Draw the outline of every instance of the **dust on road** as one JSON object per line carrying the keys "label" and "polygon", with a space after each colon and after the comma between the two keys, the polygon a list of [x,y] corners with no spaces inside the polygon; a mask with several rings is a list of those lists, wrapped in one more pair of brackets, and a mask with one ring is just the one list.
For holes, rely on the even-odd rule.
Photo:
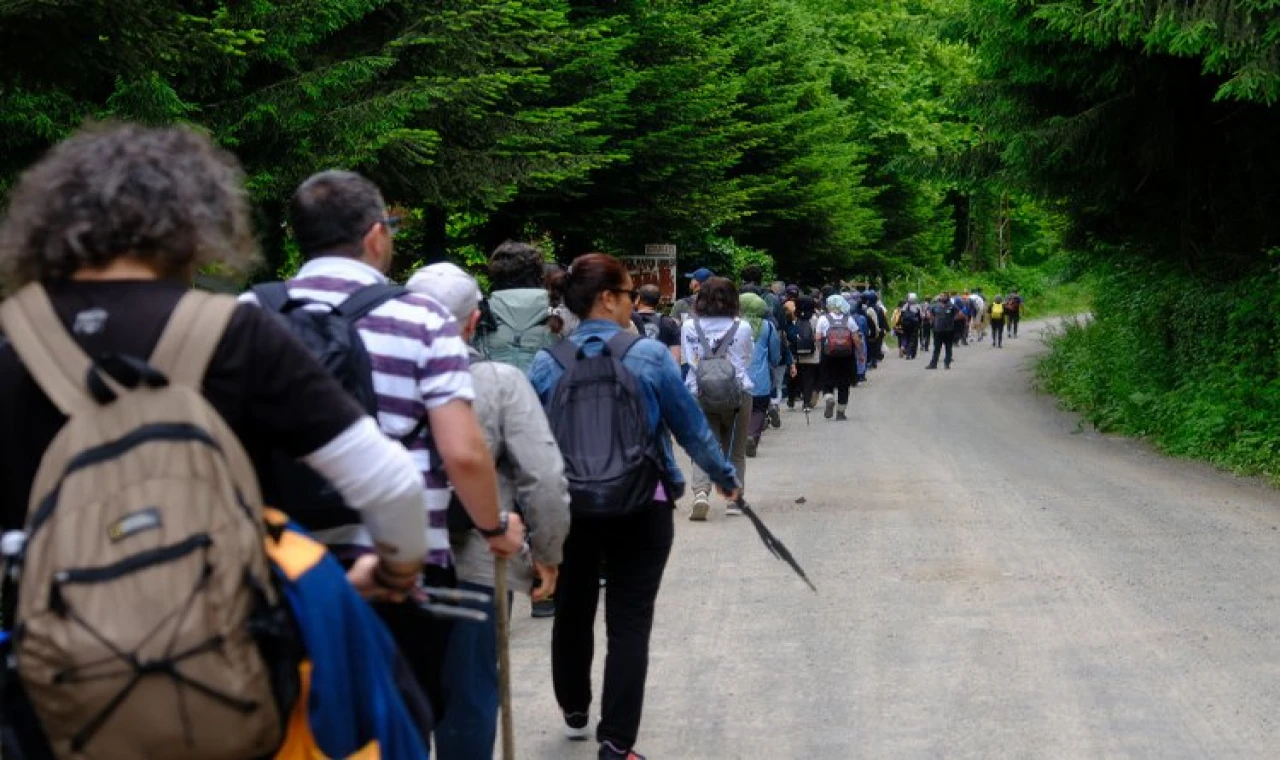
{"label": "dust on road", "polygon": [[[958,349],[953,370],[925,372],[924,361],[888,360],[854,395],[848,424],[784,412],[784,429],[769,433],[749,467],[752,504],[802,561],[822,593],[816,596],[765,551],[745,518],[725,518],[718,504],[710,523],[689,523],[683,510],[655,622],[647,701],[638,749],[654,760],[914,758],[1276,758],[1280,751],[1280,500],[1269,487],[1161,457],[1140,444],[1097,436],[1030,389],[1029,359],[1042,348],[1032,324],[1000,351],[981,343]],[[566,742],[550,683],[549,621],[531,620],[526,601],[516,604],[513,643],[518,757],[524,760],[590,760],[596,745]],[[605,644],[598,635],[596,689]]]}

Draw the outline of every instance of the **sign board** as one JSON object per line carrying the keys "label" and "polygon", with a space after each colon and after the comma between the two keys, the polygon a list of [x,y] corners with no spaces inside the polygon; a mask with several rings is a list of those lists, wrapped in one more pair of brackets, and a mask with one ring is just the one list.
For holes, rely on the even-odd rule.
{"label": "sign board", "polygon": [[622,256],[622,260],[627,267],[636,288],[648,284],[657,285],[661,293],[661,303],[669,304],[674,302],[677,291],[677,260],[676,245],[646,245],[644,255]]}

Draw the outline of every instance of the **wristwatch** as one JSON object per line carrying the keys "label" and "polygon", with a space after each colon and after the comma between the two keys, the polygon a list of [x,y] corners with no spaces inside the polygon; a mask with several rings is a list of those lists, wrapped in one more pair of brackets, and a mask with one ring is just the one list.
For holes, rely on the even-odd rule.
{"label": "wristwatch", "polygon": [[477,532],[484,537],[490,539],[505,536],[508,530],[509,524],[509,518],[508,513],[502,513],[497,527],[492,529],[484,529],[476,527]]}

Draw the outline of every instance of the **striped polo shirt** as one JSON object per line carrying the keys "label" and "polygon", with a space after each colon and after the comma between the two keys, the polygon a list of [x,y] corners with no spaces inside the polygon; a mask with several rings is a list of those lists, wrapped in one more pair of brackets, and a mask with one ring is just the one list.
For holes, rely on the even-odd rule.
{"label": "striped polo shirt", "polygon": [[[437,302],[423,295],[407,294],[384,303],[355,323],[373,366],[373,387],[377,396],[378,422],[385,435],[400,440],[410,434],[429,410],[456,400],[474,401],[467,346],[450,314]],[[288,284],[291,297],[336,305],[364,286],[389,281],[383,274],[356,259],[335,256],[311,259]],[[428,564],[445,567],[453,564],[446,516],[451,493],[436,454],[429,446],[426,432],[406,444],[424,479],[424,503],[428,519]],[[316,538],[333,547],[351,546],[372,547],[371,537],[361,524],[315,532]]]}

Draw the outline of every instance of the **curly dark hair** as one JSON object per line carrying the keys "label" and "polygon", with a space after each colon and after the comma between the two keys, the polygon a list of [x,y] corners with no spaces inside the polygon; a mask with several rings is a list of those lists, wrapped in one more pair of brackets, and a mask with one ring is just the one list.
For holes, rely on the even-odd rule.
{"label": "curly dark hair", "polygon": [[127,254],[151,265],[164,277],[186,277],[203,264],[220,263],[235,272],[247,272],[257,259],[257,245],[252,231],[249,203],[240,166],[232,155],[216,147],[208,136],[188,127],[153,128],[120,123],[91,125],[60,143],[20,177],[0,226],[0,278],[9,290],[34,282],[50,283],[68,279],[80,269],[102,267]]}
{"label": "curly dark hair", "polygon": [[730,279],[719,277],[712,277],[703,283],[697,294],[694,305],[695,312],[701,317],[735,317],[739,315],[740,307],[738,290]]}
{"label": "curly dark hair", "polygon": [[490,256],[489,269],[491,288],[495,290],[522,288],[538,288],[544,286],[544,255],[537,247],[527,244],[508,240],[496,248]]}

